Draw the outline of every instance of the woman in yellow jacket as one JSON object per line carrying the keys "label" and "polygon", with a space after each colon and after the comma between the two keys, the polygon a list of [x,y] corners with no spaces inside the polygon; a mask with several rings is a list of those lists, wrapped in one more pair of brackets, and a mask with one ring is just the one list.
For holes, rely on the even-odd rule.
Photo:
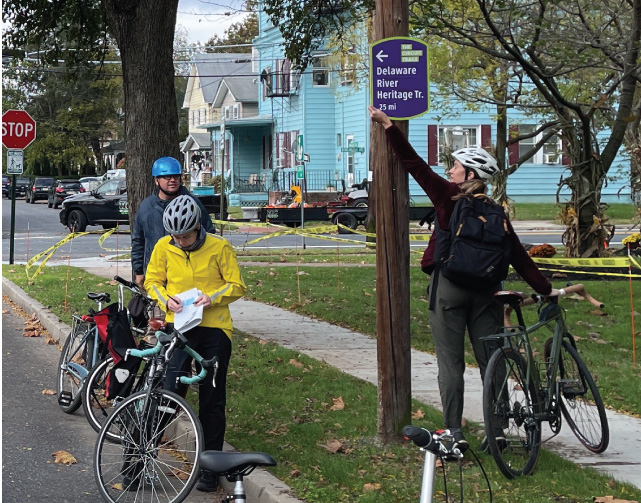
{"label": "woman in yellow jacket", "polygon": [[[199,416],[205,437],[204,450],[222,450],[225,430],[226,378],[231,352],[232,322],[228,305],[244,295],[246,290],[232,246],[222,237],[206,233],[200,224],[200,209],[192,197],[179,196],[166,206],[163,215],[163,224],[168,234],[156,243],[146,273],[144,286],[149,295],[157,300],[159,305],[166,313],[166,321],[173,322],[175,313],[181,312],[183,307],[176,295],[194,288],[203,293],[195,299],[194,305],[204,307],[202,320],[199,325],[185,332],[189,345],[206,359],[218,356],[219,364],[215,388],[209,378],[201,383],[199,391]],[[191,361],[184,351],[175,351],[168,366],[165,387],[177,391],[176,378],[189,372]],[[217,479],[212,473],[202,471],[197,489],[208,492],[215,491],[217,487]]]}

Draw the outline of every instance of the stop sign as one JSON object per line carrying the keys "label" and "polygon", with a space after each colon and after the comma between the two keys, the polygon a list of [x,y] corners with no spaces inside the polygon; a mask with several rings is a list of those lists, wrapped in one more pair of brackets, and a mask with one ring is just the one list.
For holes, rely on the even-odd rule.
{"label": "stop sign", "polygon": [[11,149],[22,150],[35,140],[36,136],[36,124],[32,117],[25,111],[21,110],[9,110],[2,115],[2,142],[7,149]]}

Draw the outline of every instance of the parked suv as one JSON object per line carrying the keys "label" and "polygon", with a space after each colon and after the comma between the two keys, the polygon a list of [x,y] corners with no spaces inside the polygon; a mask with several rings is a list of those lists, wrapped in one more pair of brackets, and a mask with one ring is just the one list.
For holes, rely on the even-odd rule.
{"label": "parked suv", "polygon": [[25,177],[19,177],[16,181],[16,197],[25,197],[28,188],[30,183],[30,179]]}
{"label": "parked suv", "polygon": [[37,177],[32,180],[27,189],[26,197],[25,199],[27,203],[34,203],[38,200],[44,200],[48,199],[48,192],[49,188],[54,184],[54,179],[50,177]]}
{"label": "parked suv", "polygon": [[48,189],[48,207],[51,208],[57,209],[64,199],[71,195],[85,192],[84,188],[79,180],[56,180],[52,186]]}
{"label": "parked suv", "polygon": [[60,222],[72,231],[83,233],[88,225],[101,225],[105,229],[113,228],[117,225],[125,225],[129,224],[128,208],[125,178],[113,178],[101,184],[93,191],[68,197],[62,203],[62,208],[59,215]]}

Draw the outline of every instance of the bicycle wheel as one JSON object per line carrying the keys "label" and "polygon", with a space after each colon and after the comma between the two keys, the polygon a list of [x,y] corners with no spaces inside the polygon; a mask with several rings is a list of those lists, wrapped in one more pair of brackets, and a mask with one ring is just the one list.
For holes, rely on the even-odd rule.
{"label": "bicycle wheel", "polygon": [[[107,418],[114,408],[113,401],[105,398],[106,380],[107,376],[113,367],[113,358],[109,357],[94,367],[87,377],[82,392],[82,399],[83,409],[89,423],[96,432],[99,432]],[[115,441],[120,441],[120,437],[108,432],[107,435],[110,440]]]}
{"label": "bicycle wheel", "polygon": [[563,340],[560,354],[559,373],[561,378],[560,385],[560,404],[563,415],[575,435],[586,448],[595,453],[602,453],[607,449],[609,442],[609,428],[605,410],[599,391],[587,367],[579,356],[577,351],[567,340]]}
{"label": "bicycle wheel", "polygon": [[[159,389],[150,391],[142,391],[124,399],[107,419],[98,437],[94,453],[94,473],[99,490],[107,502],[123,502],[179,503],[187,497],[199,475],[198,456],[203,446],[203,434],[201,425],[195,413],[183,398],[170,391]],[[110,430],[118,433],[123,439],[117,444],[107,441],[107,434]]]}
{"label": "bicycle wheel", "polygon": [[484,380],[483,399],[484,420],[489,449],[496,462],[499,469],[508,479],[532,473],[537,463],[539,455],[541,435],[540,421],[535,418],[534,414],[540,412],[535,385],[532,381],[526,382],[526,364],[520,354],[511,349],[503,349],[495,352],[489,361]]}
{"label": "bicycle wheel", "polygon": [[[106,394],[107,376],[114,366],[113,359],[110,355],[107,359],[95,366],[85,380],[82,392],[83,409],[89,423],[96,432],[99,432],[107,418],[113,411],[116,405],[121,401],[123,397],[119,397],[115,400],[106,398]],[[146,366],[142,364],[129,394],[132,394],[141,390],[144,385],[146,376]],[[106,434],[108,439],[119,443],[121,438],[118,433],[110,430]]]}
{"label": "bicycle wheel", "polygon": [[92,337],[92,330],[94,325],[88,322],[82,322],[75,325],[64,344],[60,357],[57,372],[57,393],[59,405],[64,412],[70,414],[76,411],[81,405],[81,389],[85,375],[87,374],[87,342],[88,338]]}

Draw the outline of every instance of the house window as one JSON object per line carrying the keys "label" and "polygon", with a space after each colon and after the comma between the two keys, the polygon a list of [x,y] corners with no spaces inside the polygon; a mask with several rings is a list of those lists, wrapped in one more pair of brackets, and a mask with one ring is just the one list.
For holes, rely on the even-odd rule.
{"label": "house window", "polygon": [[240,113],[240,106],[239,104],[235,104],[234,106],[233,104],[233,118],[235,119],[239,119]]}
{"label": "house window", "polygon": [[313,58],[312,63],[313,68],[312,72],[313,82],[313,86],[329,86],[329,68],[327,64],[327,58],[323,56],[324,57],[319,57]]}
{"label": "house window", "polygon": [[336,146],[338,147],[342,147],[342,136],[339,132],[336,136]]}
{"label": "house window", "polygon": [[191,110],[189,116],[189,122],[191,126],[195,125],[195,121],[194,123],[195,117],[195,111]]}
{"label": "house window", "polygon": [[201,124],[207,123],[207,109],[205,108],[203,108],[201,112]]}
{"label": "house window", "polygon": [[[562,146],[560,137],[554,134],[543,146],[540,150],[526,160],[523,164],[561,164],[561,154]],[[541,132],[529,138],[521,139],[518,144],[519,150],[519,158],[520,158],[530,153],[537,143],[544,136],[544,132]],[[538,125],[519,124],[518,131],[519,136],[532,134],[538,129]]]}
{"label": "house window", "polygon": [[230,119],[231,117],[231,110],[229,106],[228,106],[224,108],[225,115],[225,119]]}
{"label": "house window", "polygon": [[478,145],[479,132],[478,127],[462,126],[439,126],[438,133],[438,164],[443,165],[443,156],[447,151],[452,152],[473,145]]}

